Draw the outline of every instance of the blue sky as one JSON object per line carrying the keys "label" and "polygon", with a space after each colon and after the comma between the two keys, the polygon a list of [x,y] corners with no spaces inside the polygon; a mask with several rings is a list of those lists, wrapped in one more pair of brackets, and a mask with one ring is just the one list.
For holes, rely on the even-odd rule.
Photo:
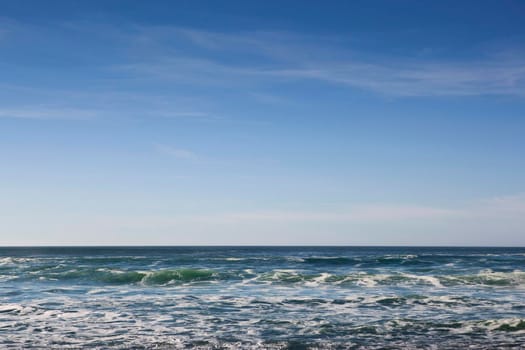
{"label": "blue sky", "polygon": [[20,1],[0,3],[0,245],[34,244],[381,244],[414,245],[525,245],[525,24],[525,4],[520,1],[309,1],[155,1]]}

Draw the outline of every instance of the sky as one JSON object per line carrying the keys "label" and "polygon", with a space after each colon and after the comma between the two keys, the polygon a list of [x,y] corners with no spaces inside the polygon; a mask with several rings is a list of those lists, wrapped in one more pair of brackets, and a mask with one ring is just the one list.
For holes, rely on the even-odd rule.
{"label": "sky", "polygon": [[525,2],[513,0],[483,1],[219,1],[19,0],[0,2],[0,245],[472,245],[525,246]]}

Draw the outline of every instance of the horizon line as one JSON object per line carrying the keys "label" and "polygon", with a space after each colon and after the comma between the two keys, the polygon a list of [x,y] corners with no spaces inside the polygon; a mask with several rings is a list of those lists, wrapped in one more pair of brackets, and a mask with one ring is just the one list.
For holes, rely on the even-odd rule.
{"label": "horizon line", "polygon": [[392,247],[405,248],[519,248],[525,248],[525,245],[512,246],[506,245],[394,245],[396,244],[388,245],[358,245],[336,245],[330,244],[326,245],[320,244],[293,245],[287,244],[274,244],[276,245],[268,244],[261,245],[253,244],[239,244],[235,245],[221,244],[194,244],[196,245],[189,244],[173,245],[169,244],[163,245],[142,245],[137,244],[133,245],[4,245],[0,245],[0,249],[7,248],[174,248],[185,247],[192,248],[205,247],[261,247],[261,248],[268,247],[296,247],[298,248],[307,247],[350,248],[368,247],[373,248],[388,248]]}

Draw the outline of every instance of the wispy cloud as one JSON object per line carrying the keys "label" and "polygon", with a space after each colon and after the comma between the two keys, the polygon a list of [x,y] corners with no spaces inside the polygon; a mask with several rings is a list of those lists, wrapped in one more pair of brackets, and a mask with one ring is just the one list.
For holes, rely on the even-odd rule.
{"label": "wispy cloud", "polygon": [[35,106],[37,107],[26,108],[22,108],[0,109],[0,118],[30,119],[45,120],[86,120],[95,118],[100,115],[99,111],[71,108],[59,108],[41,107]]}
{"label": "wispy cloud", "polygon": [[[164,53],[146,61],[120,66],[124,69],[164,79],[169,79],[199,84],[245,85],[262,84],[266,82],[302,80],[316,81],[362,89],[393,96],[414,96],[525,95],[525,67],[522,63],[525,57],[521,53],[482,55],[472,60],[433,60],[427,57],[383,57],[377,54],[364,53],[352,50],[351,42],[345,42],[336,37],[330,40],[287,33],[270,33],[258,32],[235,34],[217,33],[204,31],[163,27],[164,31],[142,28],[148,35],[149,39],[165,45]],[[195,48],[208,50],[208,54],[192,54],[191,49],[183,54],[172,55],[170,49],[174,41],[185,41]],[[219,59],[217,53],[250,58],[233,64]]]}
{"label": "wispy cloud", "polygon": [[[300,81],[362,90],[391,97],[504,95],[523,97],[525,93],[525,52],[520,44],[496,47],[490,52],[478,52],[477,58],[461,58],[450,55],[446,58],[432,56],[432,47],[426,55],[412,54],[386,56],[378,52],[366,51],[352,39],[336,35],[319,36],[288,32],[265,31],[237,32],[218,32],[170,26],[146,26],[129,23],[116,27],[112,25],[80,21],[47,27],[29,26],[19,23],[8,22],[5,28],[0,25],[0,32],[14,28],[25,37],[43,38],[56,37],[66,28],[81,37],[97,38],[107,48],[118,48],[119,55],[108,55],[107,60],[102,60],[100,75],[111,71],[112,89],[99,88],[89,77],[83,77],[86,88],[77,94],[87,93],[132,94],[143,96],[128,98],[124,103],[137,105],[140,100],[146,106],[141,113],[150,115],[150,111],[159,111],[159,115],[200,119],[212,119],[206,109],[213,111],[213,106],[193,106],[188,103],[167,108],[169,98],[158,92],[156,96],[144,92],[143,86],[165,88],[167,84],[177,87],[191,85],[209,88],[233,88],[240,93],[249,92],[260,102],[274,104],[277,99],[256,91],[268,91],[281,84]],[[178,89],[176,98],[181,99],[185,95],[209,97],[203,90]],[[118,97],[108,102],[112,104],[121,101]],[[24,113],[35,116],[39,113]],[[85,55],[94,54],[86,50]],[[40,116],[51,115],[41,112]]]}
{"label": "wispy cloud", "polygon": [[289,222],[348,222],[371,221],[391,221],[408,220],[431,219],[451,217],[461,215],[461,212],[453,210],[418,206],[406,206],[366,205],[364,206],[357,206],[345,211],[326,212],[312,211],[267,211],[245,212],[226,214],[222,218],[227,221],[266,221]]}
{"label": "wispy cloud", "polygon": [[71,241],[71,232],[80,233],[73,243],[86,244],[91,232],[103,233],[96,244],[122,244],[122,237],[137,237],[138,232],[145,234],[139,241],[127,240],[127,244],[295,244],[345,244],[460,245],[523,245],[523,228],[525,224],[525,195],[516,195],[478,200],[466,205],[453,208],[399,204],[395,205],[374,204],[370,205],[359,205],[340,211],[264,210],[233,212],[212,212],[196,214],[178,211],[165,215],[142,214],[138,215],[90,215],[67,217],[56,215],[36,215],[34,220],[24,221],[8,215],[6,225],[13,227],[25,238],[34,232],[41,232],[41,227],[47,227],[51,233],[46,242],[56,236]]}
{"label": "wispy cloud", "polygon": [[484,62],[459,63],[449,62],[442,63],[428,62],[406,62],[374,64],[369,64],[362,62],[342,62],[309,64],[309,68],[276,70],[268,73],[278,77],[316,80],[368,90],[388,95],[407,96],[458,96],[481,95],[525,95],[525,66],[517,62],[509,61],[503,62],[490,61]]}
{"label": "wispy cloud", "polygon": [[177,148],[174,147],[161,144],[155,144],[155,148],[157,152],[171,156],[175,158],[181,159],[194,160],[198,159],[197,155],[193,152],[185,149]]}
{"label": "wispy cloud", "polygon": [[[349,225],[367,223],[380,225],[389,223],[394,224],[408,224],[416,222],[447,222],[459,228],[467,224],[476,222],[481,218],[489,222],[499,222],[499,220],[518,220],[525,224],[525,195],[516,195],[478,200],[462,206],[450,207],[439,207],[401,204],[395,205],[376,204],[356,205],[344,210],[339,209],[331,211],[279,210],[260,210],[229,212],[221,212],[193,215],[175,215],[168,218],[162,217],[148,217],[146,222],[158,224],[162,226],[170,227],[179,223],[190,223],[195,222],[213,224],[259,224],[266,223],[279,225],[289,223],[318,223],[327,224],[340,223]],[[176,152],[181,151],[184,156],[185,151],[169,149]]]}
{"label": "wispy cloud", "polygon": [[206,112],[194,111],[188,111],[180,110],[165,108],[163,109],[154,110],[148,113],[149,115],[157,117],[177,119],[182,119],[194,121],[207,122],[225,121],[229,119],[228,118],[218,115]]}
{"label": "wispy cloud", "polygon": [[354,206],[344,211],[338,210],[328,212],[322,211],[260,211],[229,213],[222,215],[221,218],[227,221],[260,221],[295,222],[380,222],[426,220],[443,220],[458,219],[462,220],[493,219],[502,220],[511,218],[520,219],[525,223],[525,193],[513,195],[482,199],[456,207],[442,207],[407,205],[402,204],[394,205],[375,204]]}
{"label": "wispy cloud", "polygon": [[211,114],[203,112],[181,111],[168,112],[170,111],[161,111],[157,113],[157,115],[165,117],[172,117],[176,118],[180,117],[185,118],[209,118]]}
{"label": "wispy cloud", "polygon": [[495,217],[502,218],[514,217],[516,216],[525,218],[525,194],[521,193],[520,194],[501,196],[485,199],[472,204],[469,213],[472,217],[485,218],[491,218]]}

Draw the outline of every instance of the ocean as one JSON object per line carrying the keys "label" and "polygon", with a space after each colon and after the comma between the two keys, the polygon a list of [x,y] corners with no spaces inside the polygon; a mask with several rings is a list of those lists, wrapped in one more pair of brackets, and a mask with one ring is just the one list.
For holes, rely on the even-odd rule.
{"label": "ocean", "polygon": [[525,349],[525,248],[365,247],[59,247],[13,248],[0,248],[0,349],[176,349],[183,348],[206,349],[467,349]]}

